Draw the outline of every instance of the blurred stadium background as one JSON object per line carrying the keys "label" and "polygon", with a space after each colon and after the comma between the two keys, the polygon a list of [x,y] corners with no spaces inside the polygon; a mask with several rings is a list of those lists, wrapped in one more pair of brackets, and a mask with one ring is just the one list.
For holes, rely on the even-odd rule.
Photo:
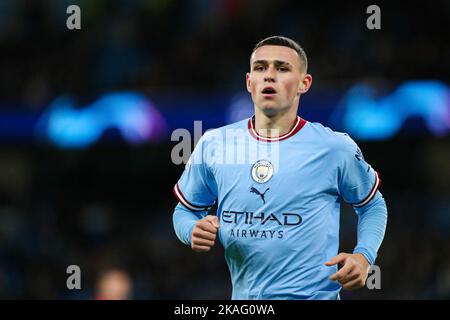
{"label": "blurred stadium background", "polygon": [[[366,158],[381,173],[383,193],[389,208],[388,228],[377,262],[381,269],[381,290],[362,290],[342,293],[343,299],[450,299],[450,142],[449,37],[450,3],[446,1],[395,4],[381,1],[367,2],[336,2],[253,0],[130,0],[126,1],[24,0],[0,0],[0,299],[101,299],[100,280],[108,270],[120,270],[110,278],[127,283],[121,296],[136,299],[228,299],[232,290],[220,244],[210,254],[196,254],[177,240],[172,228],[172,212],[176,203],[171,190],[184,167],[171,163],[171,132],[177,128],[194,129],[194,120],[203,121],[203,131],[249,116],[253,107],[244,85],[250,51],[257,41],[267,36],[281,34],[298,40],[307,52],[314,81],[312,88],[301,100],[299,112],[305,119],[324,123],[336,130],[349,132],[361,147]],[[343,205],[341,222],[341,251],[351,251],[356,239],[356,217],[351,208]],[[81,290],[67,290],[66,285],[66,267],[74,263],[82,269]],[[381,30],[368,31],[366,8],[370,3],[381,6]],[[81,7],[81,30],[68,31],[66,7],[75,3]]]}

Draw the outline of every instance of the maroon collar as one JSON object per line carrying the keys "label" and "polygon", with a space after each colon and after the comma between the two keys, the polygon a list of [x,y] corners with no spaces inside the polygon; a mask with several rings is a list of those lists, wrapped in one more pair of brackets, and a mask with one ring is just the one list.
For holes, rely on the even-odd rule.
{"label": "maroon collar", "polygon": [[248,121],[248,128],[250,135],[259,141],[269,142],[280,141],[288,138],[294,135],[299,131],[300,131],[307,121],[302,118],[298,116],[296,121],[294,125],[289,132],[277,137],[264,137],[258,134],[254,127],[254,117],[256,116],[252,116]]}

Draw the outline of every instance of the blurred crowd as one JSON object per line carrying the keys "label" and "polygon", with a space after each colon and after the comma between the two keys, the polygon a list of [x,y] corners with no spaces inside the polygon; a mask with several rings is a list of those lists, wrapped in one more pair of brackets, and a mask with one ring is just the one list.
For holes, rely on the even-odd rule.
{"label": "blurred crowd", "polygon": [[[381,4],[382,30],[370,31],[366,28],[366,3],[257,0],[214,0],[210,1],[140,0],[95,1],[83,0],[0,1],[0,110],[41,110],[58,95],[68,93],[76,97],[82,105],[104,93],[116,90],[136,90],[144,93],[161,92],[242,92],[250,54],[255,43],[266,36],[280,34],[297,39],[307,51],[315,85],[338,91],[346,84],[361,80],[387,85],[408,79],[438,79],[448,83],[450,74],[448,33],[449,1],[423,2],[419,6],[409,2],[407,7],[386,2]],[[170,158],[172,143],[131,148],[125,145],[65,151],[42,146],[0,146],[0,299],[229,299],[232,285],[219,244],[208,254],[195,253],[178,241],[172,227],[172,212],[176,203],[171,190],[183,168],[172,164]],[[361,145],[366,157],[382,174],[382,188],[389,210],[388,230],[377,261],[381,271],[381,290],[363,290],[342,293],[342,298],[393,299],[418,298],[450,298],[450,151],[448,138],[412,137],[380,143],[373,142]],[[345,205],[342,213],[341,250],[351,251],[355,243],[357,216]],[[66,7],[78,3],[82,15],[81,30],[70,31],[66,27]],[[68,290],[66,267],[77,264],[81,270],[81,290]]]}
{"label": "blurred crowd", "polygon": [[[55,96],[65,93],[77,96],[81,100],[88,100],[107,91],[132,89],[150,93],[159,91],[188,90],[211,90],[223,92],[234,92],[242,89],[245,73],[249,67],[249,54],[256,42],[270,35],[281,34],[298,40],[305,49],[310,61],[310,70],[318,86],[341,85],[349,81],[364,80],[376,82],[385,81],[395,82],[410,78],[428,78],[448,80],[450,68],[446,62],[449,50],[447,35],[450,6],[448,1],[421,2],[419,6],[411,2],[406,6],[386,1],[381,3],[381,30],[369,31],[366,26],[367,6],[373,3],[345,1],[333,2],[257,0],[198,0],[186,1],[164,0],[100,1],[78,0],[17,0],[0,2],[0,106],[21,106],[36,109],[42,108]],[[66,29],[67,7],[75,3],[81,8],[81,30]]]}

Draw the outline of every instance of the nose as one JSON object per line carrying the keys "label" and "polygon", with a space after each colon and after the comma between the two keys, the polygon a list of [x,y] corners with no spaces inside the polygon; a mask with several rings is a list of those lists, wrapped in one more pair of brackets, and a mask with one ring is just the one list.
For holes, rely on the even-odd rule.
{"label": "nose", "polygon": [[275,77],[276,73],[275,72],[275,68],[273,66],[269,66],[267,69],[266,74],[264,78],[264,82],[275,82]]}

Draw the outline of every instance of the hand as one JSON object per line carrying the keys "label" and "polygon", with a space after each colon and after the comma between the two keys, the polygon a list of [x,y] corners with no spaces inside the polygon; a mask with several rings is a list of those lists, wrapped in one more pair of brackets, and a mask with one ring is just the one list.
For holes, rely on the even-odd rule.
{"label": "hand", "polygon": [[219,225],[218,216],[208,215],[206,217],[198,221],[194,227],[192,231],[191,238],[191,247],[194,251],[199,252],[207,252],[211,250],[211,248],[215,243],[216,236]]}
{"label": "hand", "polygon": [[355,254],[341,253],[340,254],[331,259],[324,264],[327,266],[332,266],[338,264],[342,265],[341,269],[332,275],[330,276],[330,280],[335,281],[337,280],[342,286],[343,289],[348,290],[353,290],[358,289],[365,286],[366,281],[370,267],[369,263],[363,255],[358,253]]}

